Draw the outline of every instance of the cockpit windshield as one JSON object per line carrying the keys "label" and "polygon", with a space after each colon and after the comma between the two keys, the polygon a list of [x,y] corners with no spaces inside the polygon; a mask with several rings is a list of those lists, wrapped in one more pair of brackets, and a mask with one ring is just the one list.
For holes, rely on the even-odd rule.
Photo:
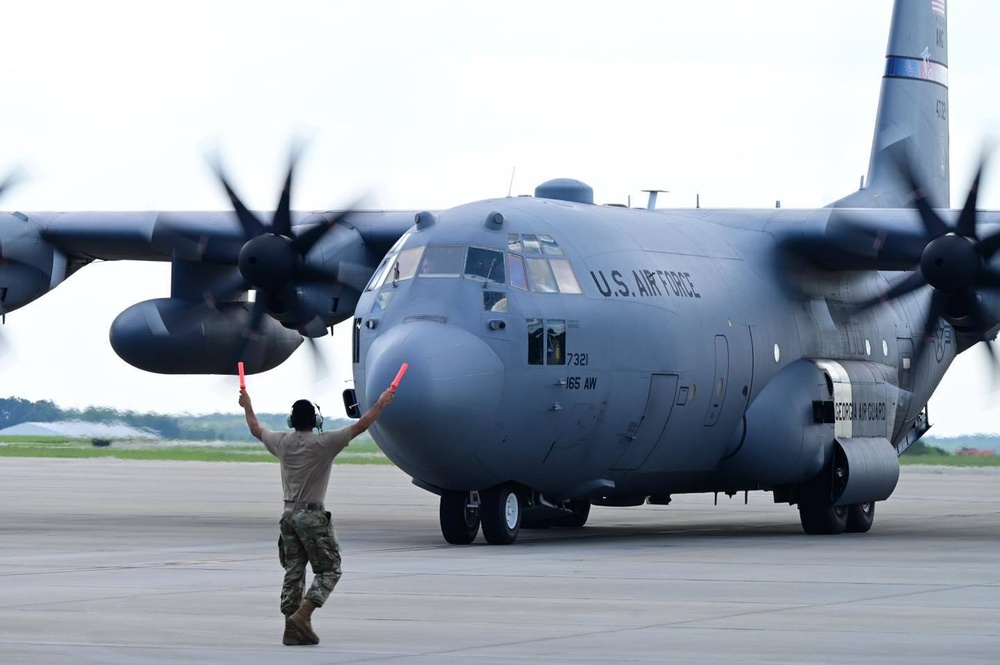
{"label": "cockpit windshield", "polygon": [[419,246],[403,249],[406,234],[389,252],[377,268],[365,291],[377,290],[387,283],[395,284],[414,278],[460,278],[484,282],[484,285],[507,285],[520,290],[542,293],[582,294],[571,264],[555,240],[548,235],[512,234],[508,236],[507,251],[474,246],[448,245],[435,245]]}

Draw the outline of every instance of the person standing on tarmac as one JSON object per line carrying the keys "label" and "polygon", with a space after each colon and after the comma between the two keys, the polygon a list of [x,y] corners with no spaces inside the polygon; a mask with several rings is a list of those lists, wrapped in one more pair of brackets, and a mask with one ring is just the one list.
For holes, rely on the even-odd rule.
{"label": "person standing on tarmac", "polygon": [[[279,558],[285,570],[280,606],[286,619],[283,640],[284,645],[319,644],[319,638],[311,625],[311,615],[315,609],[322,606],[341,577],[341,558],[339,545],[331,521],[331,513],[326,511],[323,502],[327,490],[333,458],[353,439],[371,426],[385,407],[394,400],[394,390],[386,389],[372,407],[354,423],[336,431],[322,432],[322,418],[308,399],[294,402],[288,421],[294,432],[276,432],[262,428],[253,410],[250,395],[241,388],[238,403],[244,410],[249,430],[280,462],[284,501],[284,510],[280,521]],[[304,597],[306,563],[311,565],[315,577]]]}

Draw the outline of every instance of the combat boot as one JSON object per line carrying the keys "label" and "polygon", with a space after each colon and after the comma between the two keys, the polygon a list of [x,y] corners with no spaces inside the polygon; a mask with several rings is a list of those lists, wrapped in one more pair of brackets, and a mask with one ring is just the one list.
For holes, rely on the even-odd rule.
{"label": "combat boot", "polygon": [[313,643],[305,638],[295,627],[291,625],[286,616],[285,626],[281,644],[290,646],[299,645],[312,645]]}
{"label": "combat boot", "polygon": [[307,640],[312,644],[318,644],[320,640],[318,636],[313,630],[311,623],[311,616],[314,610],[320,606],[305,598],[297,611],[288,617],[287,623],[299,631],[302,637]]}

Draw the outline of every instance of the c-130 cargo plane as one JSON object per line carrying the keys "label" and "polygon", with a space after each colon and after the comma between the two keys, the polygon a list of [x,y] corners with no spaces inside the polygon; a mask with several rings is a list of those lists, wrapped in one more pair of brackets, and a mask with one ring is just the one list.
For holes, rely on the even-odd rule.
{"label": "c-130 cargo plane", "polygon": [[666,504],[679,493],[770,491],[775,501],[797,505],[803,530],[813,535],[869,531],[877,502],[890,498],[899,477],[898,456],[930,428],[925,405],[957,353],[994,338],[1000,325],[999,215],[976,210],[981,166],[961,208],[949,210],[947,22],[945,0],[896,0],[867,178],[862,188],[819,210],[657,210],[595,205],[588,185],[563,178],[541,184],[532,196],[480,201],[441,211],[299,213],[289,205],[294,159],[276,210],[264,216],[249,210],[218,170],[236,213],[0,213],[0,312],[9,313],[41,296],[94,259],[171,261],[171,297],[143,301],[123,311],[112,324],[111,345],[123,359],[142,370],[170,374],[232,374],[239,359],[252,374],[281,364],[304,340],[320,337],[334,324],[352,318],[354,389],[345,393],[345,405],[362,410],[371,405],[405,361],[410,367],[393,405],[370,431],[381,450],[419,486],[440,496],[440,527],[447,543],[470,544],[481,531],[489,544],[510,544],[524,527],[584,526],[592,505]]}

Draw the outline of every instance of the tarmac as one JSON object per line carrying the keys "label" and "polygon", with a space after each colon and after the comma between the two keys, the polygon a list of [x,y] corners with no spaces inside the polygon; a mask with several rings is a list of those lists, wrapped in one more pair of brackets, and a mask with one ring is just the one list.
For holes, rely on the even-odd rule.
{"label": "tarmac", "polygon": [[524,531],[512,546],[449,546],[440,538],[436,497],[411,485],[405,474],[386,466],[335,465],[328,500],[342,546],[344,577],[326,605],[313,616],[322,644],[308,647],[282,647],[278,597],[282,576],[275,549],[281,496],[278,466],[263,464],[5,458],[0,463],[0,663],[155,663],[406,663],[451,665],[461,663],[996,663],[1000,649],[1000,469],[954,470],[905,467],[893,498],[879,505],[871,533],[812,537],[802,534],[796,510],[760,492],[738,497],[678,496],[670,506],[594,509],[586,528]]}

